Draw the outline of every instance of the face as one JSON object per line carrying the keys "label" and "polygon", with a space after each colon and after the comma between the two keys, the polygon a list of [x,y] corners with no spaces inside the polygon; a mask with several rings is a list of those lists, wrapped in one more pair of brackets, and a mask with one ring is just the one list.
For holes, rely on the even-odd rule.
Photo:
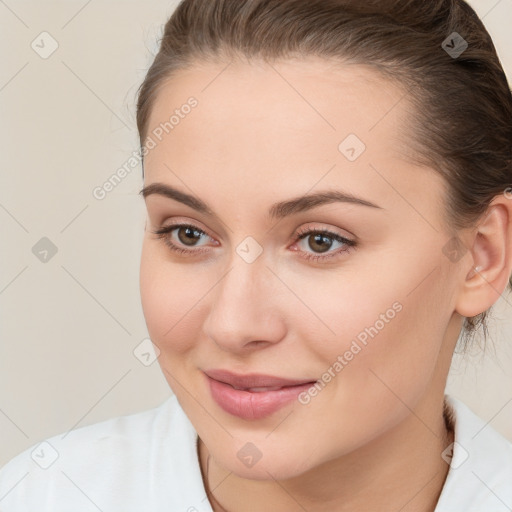
{"label": "face", "polygon": [[[450,237],[443,229],[443,181],[433,170],[408,162],[406,137],[410,114],[404,93],[372,70],[357,65],[331,65],[325,61],[312,59],[274,63],[201,63],[174,75],[159,92],[150,117],[148,133],[156,143],[145,157],[145,188],[159,183],[177,190],[182,196],[154,192],[146,195],[147,216],[140,271],[141,300],[149,334],[161,353],[158,360],[167,381],[217,464],[241,476],[257,479],[293,477],[372,442],[399,423],[409,411],[434,389],[442,389],[441,359],[452,355],[441,350],[453,318],[457,275],[442,249]],[[237,391],[206,376],[220,369],[242,376],[261,374],[307,383],[269,392],[267,380],[237,383],[264,389]],[[338,193],[327,200],[294,201],[318,193]],[[161,125],[175,113],[180,119],[162,133]],[[263,463],[249,464],[245,456],[260,457]],[[184,194],[197,198],[194,202],[181,202]],[[194,108],[180,108],[194,97]],[[153,232],[166,227],[162,237]]]}

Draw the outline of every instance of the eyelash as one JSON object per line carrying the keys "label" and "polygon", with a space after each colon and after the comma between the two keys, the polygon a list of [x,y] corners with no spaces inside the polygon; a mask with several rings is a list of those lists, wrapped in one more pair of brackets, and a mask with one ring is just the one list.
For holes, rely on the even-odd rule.
{"label": "eyelash", "polygon": [[[302,240],[308,236],[317,234],[324,235],[338,242],[345,244],[345,247],[329,253],[325,255],[310,253],[300,256],[308,261],[324,261],[340,255],[343,253],[347,253],[357,246],[357,243],[353,240],[348,239],[338,234],[325,229],[315,229],[305,228],[296,232],[296,238],[295,242]],[[193,224],[176,224],[163,227],[151,232],[156,235],[158,239],[162,239],[167,246],[174,252],[181,254],[199,254],[205,252],[205,250],[196,249],[192,250],[183,248],[170,241],[168,235],[177,229],[182,228],[189,228],[197,232],[201,235],[209,236],[208,234],[194,225]],[[297,251],[302,253],[304,251]]]}

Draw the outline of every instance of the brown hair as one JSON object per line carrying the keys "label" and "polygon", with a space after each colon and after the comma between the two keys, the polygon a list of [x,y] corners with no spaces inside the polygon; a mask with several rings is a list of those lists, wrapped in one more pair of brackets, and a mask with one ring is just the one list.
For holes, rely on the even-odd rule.
{"label": "brown hair", "polygon": [[[267,60],[309,56],[338,59],[371,66],[406,89],[414,108],[415,122],[412,145],[416,162],[430,166],[445,178],[449,193],[445,201],[447,223],[454,230],[474,225],[486,211],[493,198],[512,187],[512,94],[491,37],[473,9],[462,0],[248,0],[182,0],[166,24],[159,50],[138,92],[137,119],[141,148],[146,140],[150,112],[159,89],[175,71],[191,66],[199,60],[258,58]],[[481,325],[486,336],[486,312],[464,320],[464,342]],[[458,47],[463,54],[453,53]],[[508,284],[512,289],[512,276]]]}

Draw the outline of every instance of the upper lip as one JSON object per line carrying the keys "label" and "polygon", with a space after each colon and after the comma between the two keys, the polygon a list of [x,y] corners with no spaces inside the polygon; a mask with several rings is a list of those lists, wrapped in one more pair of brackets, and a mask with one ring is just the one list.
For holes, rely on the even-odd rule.
{"label": "upper lip", "polygon": [[249,374],[239,375],[227,370],[219,369],[202,370],[207,376],[215,380],[229,384],[234,387],[241,388],[272,387],[278,387],[291,386],[315,382],[317,379],[291,379],[261,374]]}

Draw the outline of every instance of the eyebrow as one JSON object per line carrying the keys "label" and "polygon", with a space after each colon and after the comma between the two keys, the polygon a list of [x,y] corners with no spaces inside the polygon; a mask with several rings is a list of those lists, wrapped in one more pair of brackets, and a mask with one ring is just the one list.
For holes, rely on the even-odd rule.
{"label": "eyebrow", "polygon": [[[379,209],[383,208],[371,202],[348,193],[334,190],[325,190],[284,201],[273,204],[270,208],[268,214],[271,219],[281,219],[288,216],[309,210],[322,205],[337,202],[349,203]],[[206,203],[200,199],[194,196],[181,191],[163,183],[156,182],[142,188],[139,193],[143,196],[144,200],[149,196],[156,194],[180,202],[201,213],[215,218],[219,218]]]}

